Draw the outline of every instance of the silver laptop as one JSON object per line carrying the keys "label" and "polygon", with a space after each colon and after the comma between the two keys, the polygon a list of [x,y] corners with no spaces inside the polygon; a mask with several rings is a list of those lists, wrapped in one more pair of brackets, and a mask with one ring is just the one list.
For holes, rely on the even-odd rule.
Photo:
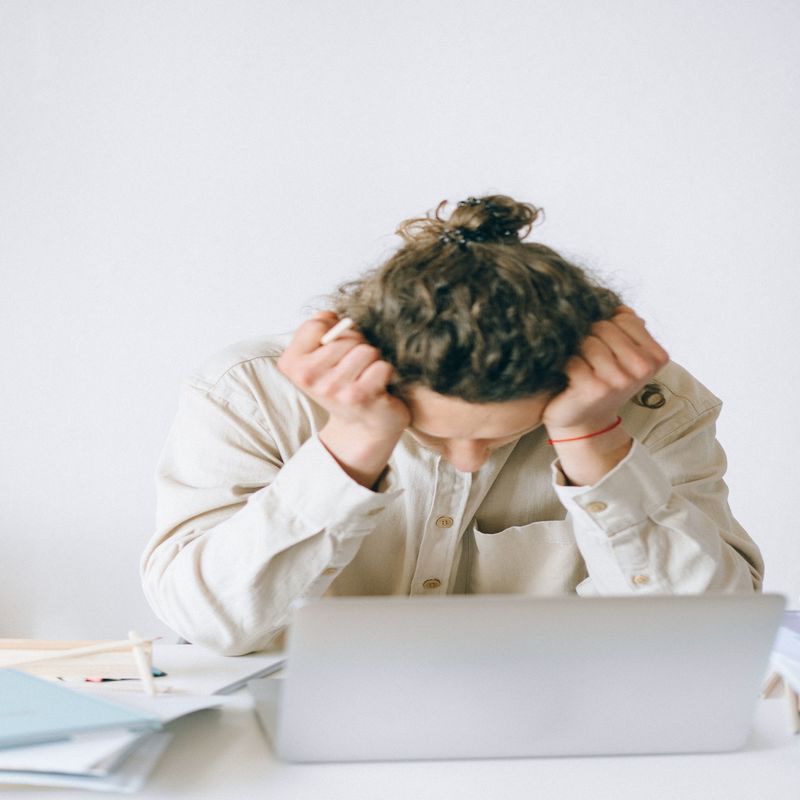
{"label": "silver laptop", "polygon": [[745,743],[785,601],[780,595],[719,595],[630,598],[535,598],[507,595],[422,598],[393,597],[339,598],[310,601],[296,607],[287,643],[288,666],[284,678],[250,682],[258,714],[278,756],[289,761],[342,761],[476,758],[725,751],[739,749]]}

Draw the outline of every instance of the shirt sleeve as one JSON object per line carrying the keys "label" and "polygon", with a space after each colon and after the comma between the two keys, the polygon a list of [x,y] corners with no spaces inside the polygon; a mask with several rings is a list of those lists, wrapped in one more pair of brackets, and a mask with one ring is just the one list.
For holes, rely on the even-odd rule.
{"label": "shirt sleeve", "polygon": [[178,412],[161,455],[156,476],[157,503],[156,530],[140,562],[143,587],[149,603],[161,619],[184,638],[232,656],[264,648],[286,624],[291,604],[298,598],[322,595],[341,569],[353,559],[364,537],[373,530],[382,512],[400,491],[372,492],[348,477],[314,433],[283,463],[270,433],[246,398],[234,400],[216,396],[206,388],[187,382],[182,388]]}
{"label": "shirt sleeve", "polygon": [[703,412],[669,436],[649,446],[634,439],[631,450],[618,465],[593,486],[569,487],[557,461],[552,466],[554,488],[572,521],[575,538],[590,576],[577,587],[579,595],[659,593],[750,592],[760,589],[764,567],[759,549],[733,517],[727,501],[728,491],[723,478],[727,464],[725,455],[715,436],[715,425],[720,406]]}

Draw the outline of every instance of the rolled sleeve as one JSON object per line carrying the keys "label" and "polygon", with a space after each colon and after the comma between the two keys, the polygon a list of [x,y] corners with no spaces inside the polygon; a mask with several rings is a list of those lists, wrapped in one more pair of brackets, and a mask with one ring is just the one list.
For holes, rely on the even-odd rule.
{"label": "rolled sleeve", "polygon": [[554,491],[571,519],[576,542],[585,562],[589,576],[577,589],[579,594],[750,592],[759,588],[763,567],[759,550],[732,516],[727,501],[727,488],[723,480],[727,460],[715,437],[715,420],[719,409],[711,409],[692,420],[674,435],[656,443],[652,449],[636,439],[625,458],[593,486],[568,486],[557,461],[551,466]]}
{"label": "rolled sleeve", "polygon": [[371,530],[374,524],[371,519],[381,513],[403,490],[387,488],[383,491],[375,492],[357,483],[342,469],[315,434],[307,440],[278,473],[272,485],[274,494],[281,496],[281,502],[298,518],[303,520],[308,528],[317,530],[325,528],[331,534],[341,538],[363,535]]}
{"label": "rolled sleeve", "polygon": [[553,484],[560,501],[573,517],[582,521],[582,528],[588,533],[607,537],[641,524],[668,502],[672,489],[671,484],[640,442],[634,440],[633,445],[623,460],[597,483],[591,487],[567,486],[565,477],[557,461],[552,466]]}
{"label": "rolled sleeve", "polygon": [[297,598],[322,595],[339,573],[356,555],[364,537],[374,530],[382,512],[401,492],[397,490],[372,491],[356,483],[337,463],[314,433],[288,457],[280,452],[259,409],[242,397],[221,397],[202,385],[184,385],[178,412],[160,459],[157,474],[157,531],[145,550],[141,565],[144,592],[157,615],[185,638],[228,654],[240,654],[265,647],[286,623],[290,607]]}

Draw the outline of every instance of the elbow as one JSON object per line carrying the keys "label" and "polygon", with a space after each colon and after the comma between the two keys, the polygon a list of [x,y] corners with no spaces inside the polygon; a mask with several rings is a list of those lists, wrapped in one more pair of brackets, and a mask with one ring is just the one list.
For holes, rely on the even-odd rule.
{"label": "elbow", "polygon": [[763,579],[763,563],[758,559],[749,558],[730,545],[725,543],[719,560],[705,591],[729,594],[751,594],[761,592]]}
{"label": "elbow", "polygon": [[273,619],[265,613],[256,622],[250,619],[254,615],[244,612],[236,598],[217,597],[205,583],[195,564],[191,564],[191,575],[185,574],[186,564],[170,563],[162,568],[153,557],[144,557],[141,566],[142,588],[147,601],[155,615],[178,635],[190,643],[202,646],[219,655],[232,656],[243,655],[272,647],[285,627],[281,619]]}

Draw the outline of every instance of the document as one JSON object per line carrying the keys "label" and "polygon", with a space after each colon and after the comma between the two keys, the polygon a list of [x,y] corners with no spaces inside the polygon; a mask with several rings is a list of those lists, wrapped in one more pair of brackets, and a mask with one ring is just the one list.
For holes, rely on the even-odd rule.
{"label": "document", "polygon": [[132,710],[101,698],[89,696],[13,669],[0,669],[0,749],[64,739],[77,734],[99,731],[128,730],[155,730],[161,727],[159,719],[150,714]]}
{"label": "document", "polygon": [[783,616],[771,656],[771,664],[773,669],[779,673],[791,686],[795,691],[800,692],[800,611],[786,611]]}

